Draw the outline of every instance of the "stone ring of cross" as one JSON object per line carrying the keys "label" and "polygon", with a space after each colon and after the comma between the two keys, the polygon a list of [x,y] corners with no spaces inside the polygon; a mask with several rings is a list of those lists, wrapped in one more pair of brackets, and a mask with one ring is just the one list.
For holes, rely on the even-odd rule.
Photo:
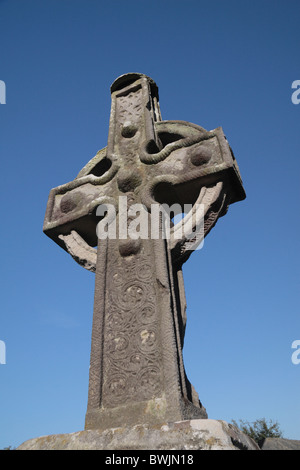
{"label": "stone ring of cross", "polygon": [[[204,217],[204,238],[220,216],[224,215],[229,204],[244,198],[244,193],[235,159],[221,128],[209,132],[197,125],[182,121],[162,121],[160,111],[157,86],[152,79],[142,74],[131,73],[119,77],[111,87],[112,101],[108,143],[107,147],[101,150],[89,161],[72,182],[59,186],[51,191],[43,230],[61,246],[68,251],[79,264],[92,271],[96,271],[97,243],[96,227],[99,220],[96,215],[96,210],[100,205],[111,204],[118,213],[118,195],[134,195],[134,202],[139,201],[149,212],[156,203],[183,206],[189,204],[193,209],[179,222],[171,228],[169,245],[172,255],[177,262],[185,262],[192,251],[191,243],[195,230],[195,224],[191,225],[190,234],[182,230],[188,218],[198,220],[194,213],[200,206]],[[129,241],[129,249],[124,251],[126,255],[131,254]]]}

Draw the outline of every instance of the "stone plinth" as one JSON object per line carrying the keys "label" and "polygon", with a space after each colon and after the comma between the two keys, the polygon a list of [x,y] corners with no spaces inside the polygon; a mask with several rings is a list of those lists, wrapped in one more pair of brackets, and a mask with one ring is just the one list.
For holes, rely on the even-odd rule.
{"label": "stone plinth", "polygon": [[76,432],[69,434],[61,434],[45,436],[29,440],[20,445],[17,450],[190,450],[260,450],[255,442],[234,426],[224,421],[208,419],[196,419],[163,424],[158,426],[139,425],[129,428],[116,428],[103,431],[97,430],[88,430]]}

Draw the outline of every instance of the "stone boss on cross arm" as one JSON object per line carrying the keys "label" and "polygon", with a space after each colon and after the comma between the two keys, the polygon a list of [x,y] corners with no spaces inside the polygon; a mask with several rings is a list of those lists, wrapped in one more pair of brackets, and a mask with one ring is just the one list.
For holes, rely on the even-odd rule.
{"label": "stone boss on cross arm", "polygon": [[96,228],[99,218],[96,214],[98,206],[112,204],[118,213],[119,196],[127,196],[128,204],[142,203],[150,227],[151,207],[155,204],[192,204],[195,209],[201,204],[204,209],[204,237],[227,210],[230,204],[244,199],[245,195],[236,161],[221,128],[209,132],[199,126],[183,121],[162,121],[160,112],[157,87],[154,81],[143,74],[131,73],[119,77],[111,87],[112,103],[107,147],[100,151],[87,164],[73,181],[51,190],[44,223],[44,232],[69,253],[82,266],[96,273],[95,292],[86,429],[97,428],[102,429],[144,423],[150,424],[207,417],[206,411],[185,374],[182,353],[186,316],[186,307],[182,274],[182,265],[191,253],[191,243],[194,233],[177,238],[178,224],[172,228],[169,239],[163,237],[142,239],[118,238],[97,240]]}

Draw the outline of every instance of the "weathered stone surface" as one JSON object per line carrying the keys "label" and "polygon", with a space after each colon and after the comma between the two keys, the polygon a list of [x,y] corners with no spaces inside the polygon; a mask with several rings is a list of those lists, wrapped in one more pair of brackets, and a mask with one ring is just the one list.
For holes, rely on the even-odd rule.
{"label": "weathered stone surface", "polygon": [[262,446],[262,450],[300,450],[300,440],[293,440],[282,438],[266,438]]}
{"label": "weathered stone surface", "polygon": [[131,428],[120,428],[108,429],[104,431],[96,430],[88,430],[67,434],[51,435],[29,440],[20,445],[17,450],[260,450],[256,443],[234,426],[224,421],[204,419],[170,423],[159,426],[138,425]]}

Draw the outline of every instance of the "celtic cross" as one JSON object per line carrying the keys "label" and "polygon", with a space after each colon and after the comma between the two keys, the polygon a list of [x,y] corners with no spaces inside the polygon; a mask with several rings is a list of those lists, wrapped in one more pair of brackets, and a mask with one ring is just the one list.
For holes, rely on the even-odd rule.
{"label": "celtic cross", "polygon": [[[162,121],[160,112],[157,86],[153,80],[142,74],[131,73],[119,77],[111,86],[112,103],[107,147],[101,150],[87,164],[73,181],[51,190],[49,197],[44,224],[44,232],[69,253],[80,265],[95,273],[95,291],[86,429],[97,428],[101,429],[145,423],[155,424],[164,422],[207,417],[206,411],[186,376],[182,355],[186,316],[186,306],[182,273],[182,266],[193,250],[194,230],[179,236],[184,221],[201,207],[203,212],[203,236],[207,235],[218,219],[226,213],[229,204],[244,199],[245,195],[235,159],[221,128],[209,132],[199,126],[183,121]],[[157,204],[180,205],[191,204],[192,208],[182,221],[172,226],[169,237],[141,237],[119,236],[133,219],[128,215],[131,205],[140,203],[144,216],[148,220],[151,233],[151,210]],[[107,225],[111,223],[107,212],[102,211],[102,219],[96,214],[109,205],[115,208],[117,237],[97,238],[97,226],[100,220],[108,220]],[[128,217],[125,219],[120,207],[120,196],[126,196]],[[160,221],[159,230],[163,234],[163,225]]]}

